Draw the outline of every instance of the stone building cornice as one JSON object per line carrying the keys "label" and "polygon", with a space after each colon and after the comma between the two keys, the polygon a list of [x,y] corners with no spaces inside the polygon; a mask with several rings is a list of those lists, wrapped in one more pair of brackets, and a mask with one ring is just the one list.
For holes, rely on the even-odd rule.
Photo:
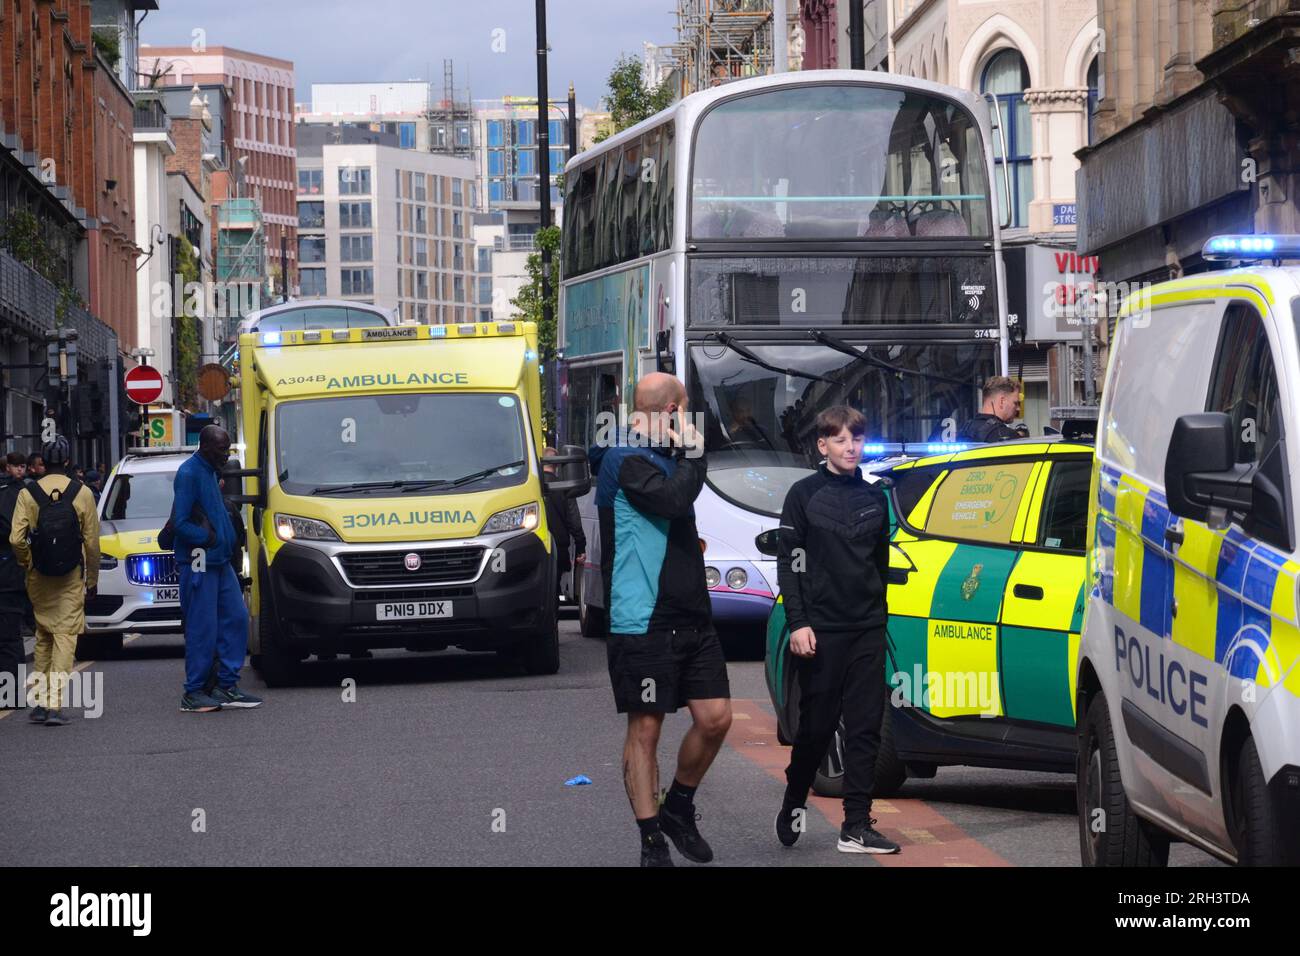
{"label": "stone building cornice", "polygon": [[1029,107],[1043,110],[1075,110],[1086,105],[1089,92],[1088,88],[1058,88],[1052,89],[1027,90],[1024,94],[1024,100]]}

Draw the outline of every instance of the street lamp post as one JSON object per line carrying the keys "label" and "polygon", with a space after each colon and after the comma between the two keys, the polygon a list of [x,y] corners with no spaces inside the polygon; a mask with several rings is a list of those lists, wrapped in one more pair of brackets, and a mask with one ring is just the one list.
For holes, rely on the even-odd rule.
{"label": "street lamp post", "polygon": [[[538,117],[537,143],[540,178],[540,228],[545,229],[551,225],[549,135],[548,126],[549,98],[547,76],[546,0],[536,0],[537,59],[538,93],[537,105]],[[540,250],[541,254],[543,320],[548,326],[552,318],[550,303],[551,269],[551,258],[549,250],[544,247]]]}

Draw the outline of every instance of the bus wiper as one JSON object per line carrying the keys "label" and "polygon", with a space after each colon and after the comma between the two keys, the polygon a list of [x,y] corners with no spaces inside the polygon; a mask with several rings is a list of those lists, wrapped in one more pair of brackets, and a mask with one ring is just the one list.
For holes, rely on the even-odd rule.
{"label": "bus wiper", "polygon": [[495,466],[448,481],[442,481],[431,483],[451,487],[455,487],[488,477],[500,471],[510,468],[520,467],[526,465],[526,460],[518,460],[513,462]]}
{"label": "bus wiper", "polygon": [[842,382],[815,373],[807,372],[793,368],[785,368],[771,364],[762,359],[746,347],[735,341],[733,337],[724,332],[718,331],[711,334],[721,345],[733,351],[744,360],[766,370],[790,376],[820,381],[827,383],[841,389],[845,387]]}
{"label": "bus wiper", "polygon": [[818,329],[809,329],[808,335],[821,344],[873,366],[889,371],[960,385],[968,384],[965,380],[898,366],[876,357]]}

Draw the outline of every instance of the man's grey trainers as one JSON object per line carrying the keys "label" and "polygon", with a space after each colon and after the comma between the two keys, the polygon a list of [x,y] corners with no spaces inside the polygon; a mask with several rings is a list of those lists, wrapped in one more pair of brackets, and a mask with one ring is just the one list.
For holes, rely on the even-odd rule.
{"label": "man's grey trainers", "polygon": [[224,707],[233,708],[254,708],[259,706],[264,702],[261,698],[242,692],[237,685],[227,688],[217,688],[211,696]]}
{"label": "man's grey trainers", "polygon": [[61,709],[50,709],[44,722],[44,726],[62,726],[70,723],[68,718]]}
{"label": "man's grey trainers", "polygon": [[222,704],[219,700],[200,691],[183,694],[180,706],[181,712],[194,713],[205,713],[218,711],[222,708]]}
{"label": "man's grey trainers", "polygon": [[874,829],[875,818],[864,822],[855,824],[850,827],[842,827],[837,848],[840,852],[856,853],[891,854],[900,852],[900,846],[882,835]]}

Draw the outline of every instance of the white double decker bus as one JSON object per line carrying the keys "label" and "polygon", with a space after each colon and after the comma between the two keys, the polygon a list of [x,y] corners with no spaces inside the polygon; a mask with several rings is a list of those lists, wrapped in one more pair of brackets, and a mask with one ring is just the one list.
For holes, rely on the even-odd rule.
{"label": "white double decker bus", "polygon": [[[965,91],[890,74],[860,71],[807,71],[739,81],[691,96],[572,159],[566,167],[557,369],[560,442],[590,447],[601,415],[630,405],[637,379],[654,370],[672,371],[687,387],[691,413],[703,413],[709,479],[695,507],[716,621],[763,623],[776,597],[775,562],[757,553],[754,535],[775,525],[788,487],[818,465],[814,419],[827,406],[844,403],[862,410],[868,422],[868,458],[952,440],[956,426],[977,410],[980,383],[1007,368],[1006,304],[991,145],[997,117],[989,103]],[[579,595],[584,634],[600,634],[604,612],[595,506],[589,497],[582,506],[589,547]]]}

